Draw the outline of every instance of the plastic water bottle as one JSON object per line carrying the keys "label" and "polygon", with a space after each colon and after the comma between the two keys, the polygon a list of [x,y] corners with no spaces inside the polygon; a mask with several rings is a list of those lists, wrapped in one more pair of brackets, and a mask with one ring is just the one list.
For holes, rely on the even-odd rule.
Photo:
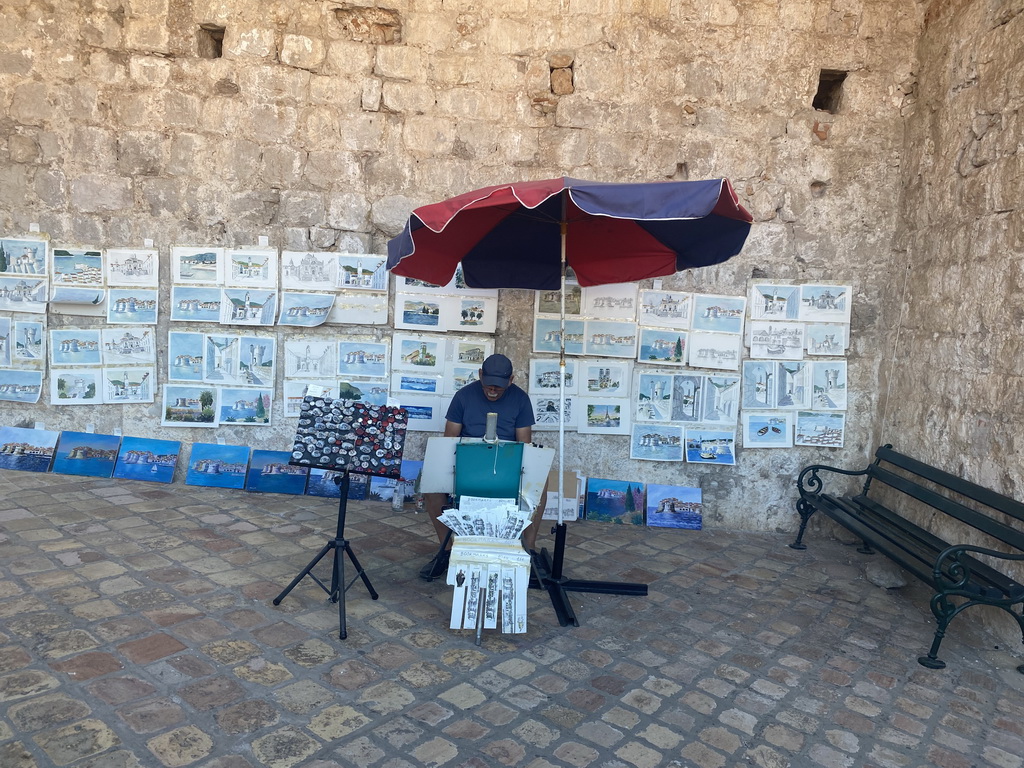
{"label": "plastic water bottle", "polygon": [[404,504],[404,482],[398,482],[395,487],[392,499],[392,509],[399,512],[403,510]]}

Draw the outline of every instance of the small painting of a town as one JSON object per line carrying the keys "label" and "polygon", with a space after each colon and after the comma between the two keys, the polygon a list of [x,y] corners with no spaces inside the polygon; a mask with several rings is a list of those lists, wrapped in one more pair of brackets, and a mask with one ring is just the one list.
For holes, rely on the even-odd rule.
{"label": "small painting of a town", "polygon": [[336,397],[336,391],[330,382],[324,381],[320,382],[293,380],[286,379],[283,383],[282,393],[283,399],[283,415],[287,418],[298,418],[301,413],[301,405],[304,399],[309,392],[310,387],[319,388],[319,392],[323,397]]}
{"label": "small painting of a town", "polygon": [[255,449],[252,453],[246,480],[245,490],[251,492],[301,495],[305,492],[309,469],[305,467],[292,465],[288,463],[291,456],[290,452]]}
{"label": "small painting of a town", "polygon": [[800,286],[800,306],[799,319],[808,322],[834,322],[848,324],[851,318],[852,294],[852,286],[846,285],[818,285],[808,284]]}
{"label": "small painting of a town", "polygon": [[847,394],[847,363],[844,359],[835,361],[816,361],[811,364],[812,393],[811,400],[811,407],[815,410],[846,410],[848,401]]}
{"label": "small painting of a town", "polygon": [[225,253],[225,262],[224,285],[231,288],[253,288],[276,289],[278,284],[278,250],[271,248],[245,248],[243,249],[228,249]]}
{"label": "small painting of a town", "polygon": [[582,292],[582,314],[587,317],[635,322],[637,318],[638,292],[638,287],[634,282],[583,287]]}
{"label": "small painting of a town", "polygon": [[806,333],[806,349],[808,354],[814,356],[845,356],[848,343],[847,325],[836,323],[809,323],[805,325]]}
{"label": "small painting of a town", "polygon": [[686,362],[687,344],[688,333],[674,329],[652,328],[641,328],[637,358],[638,362],[667,365],[683,366]]}
{"label": "small painting of a town", "polygon": [[638,328],[634,322],[626,322],[595,320],[586,320],[585,325],[585,354],[593,356],[634,359],[637,355]]}
{"label": "small painting of a town", "polygon": [[373,293],[358,293],[350,291],[338,291],[335,296],[335,300],[327,320],[326,324],[359,325],[387,325],[389,304],[387,294]]}
{"label": "small painting of a town", "polygon": [[694,331],[689,334],[688,340],[689,344],[688,358],[689,366],[694,367],[737,371],[739,367],[742,345],[742,337],[737,335]]}
{"label": "small painting of a town", "polygon": [[685,428],[685,454],[687,463],[694,463],[732,465],[736,463],[735,449],[736,437],[736,430],[728,430],[718,429],[704,425],[699,425]]}
{"label": "small painting of a town", "polygon": [[337,374],[337,342],[321,341],[310,339],[285,340],[284,347],[284,377],[289,378],[307,379],[334,378]]}
{"label": "small painting of a town", "polygon": [[812,369],[810,363],[797,361],[775,363],[774,392],[776,407],[790,409],[809,408],[811,404],[812,385],[811,376]]}
{"label": "small painting of a town", "polygon": [[107,284],[111,286],[132,286],[157,287],[159,275],[159,260],[158,251],[154,249],[137,250],[127,249],[107,249],[105,264]]}
{"label": "small painting of a town", "polygon": [[479,366],[473,366],[451,365],[446,368],[444,390],[446,394],[453,395],[461,388],[479,379]]}
{"label": "small painting of a town", "polygon": [[674,387],[673,376],[666,374],[660,374],[640,373],[637,380],[637,388],[635,393],[634,412],[634,422],[646,422],[669,421],[672,417],[672,399]]}
{"label": "small painting of a town", "polygon": [[423,461],[402,459],[400,467],[400,477],[392,477],[374,476],[370,478],[369,494],[368,499],[376,501],[393,501],[395,493],[399,493],[401,498],[407,503],[413,501],[415,490],[423,465]]}
{"label": "small painting of a town", "polygon": [[313,327],[324,324],[329,316],[334,302],[334,294],[326,294],[283,292],[281,298],[281,309],[278,321],[278,325]]}
{"label": "small painting of a town", "polygon": [[746,297],[700,294],[695,294],[693,316],[690,327],[695,330],[723,333],[742,334],[746,303]]}
{"label": "small painting of a town", "polygon": [[137,403],[154,403],[154,391],[156,386],[155,367],[124,367],[104,368],[102,372],[103,400],[104,404]]}
{"label": "small painting of a town", "polygon": [[563,399],[564,410],[559,408],[559,402],[558,393],[546,395],[529,395],[533,406],[535,423],[532,429],[536,431],[549,430],[558,430],[560,421],[562,418],[562,428],[566,430],[575,430],[577,425],[575,419],[575,397],[568,396]]}
{"label": "small painting of a town", "polygon": [[643,326],[651,326],[685,330],[690,327],[693,303],[693,294],[686,292],[679,292],[652,290],[640,290],[638,323]]}
{"label": "small painting of a town", "polygon": [[452,361],[454,365],[479,368],[485,359],[493,353],[493,340],[489,339],[483,340],[464,341],[456,339],[452,341]]}
{"label": "small painting of a town", "polygon": [[337,374],[343,376],[381,378],[386,376],[388,371],[388,343],[369,341],[340,341],[338,345],[338,363]]}
{"label": "small painting of a town", "polygon": [[205,335],[200,333],[176,331],[169,331],[167,351],[168,381],[185,381],[202,382],[204,373],[203,366],[205,339]]}
{"label": "small painting of a town", "polygon": [[741,406],[742,410],[757,409],[776,409],[775,388],[773,381],[775,376],[776,363],[768,361],[753,361],[747,360],[742,363],[741,394]]}
{"label": "small painting of a town", "polygon": [[108,290],[107,303],[107,322],[111,324],[157,324],[158,296],[158,289],[138,288],[125,289],[113,288]]}
{"label": "small painting of a town", "polygon": [[167,384],[163,388],[162,411],[161,426],[180,427],[217,427],[217,411],[219,390],[213,387]]}
{"label": "small painting of a town", "polygon": [[61,246],[52,248],[51,252],[52,268],[52,275],[51,280],[54,285],[67,285],[81,287],[100,287],[104,285],[103,252],[97,249],[66,247]]}
{"label": "small painting of a town", "polygon": [[795,430],[794,444],[798,446],[811,446],[836,448],[843,447],[845,434],[845,413],[837,412],[825,412],[797,411]]}
{"label": "small painting of a town", "polygon": [[634,423],[631,430],[630,445],[630,458],[639,460],[679,462],[683,462],[683,425],[677,425],[658,423]]}
{"label": "small painting of a town", "polygon": [[38,365],[45,363],[44,339],[45,340],[43,323],[32,321],[14,321],[13,326],[13,337],[11,343],[12,360],[34,363]]}
{"label": "small painting of a town", "polygon": [[589,521],[608,522],[619,524],[644,525],[644,487],[643,483],[607,479],[589,478],[587,482],[587,492],[585,498],[585,519]]}
{"label": "small painting of a town", "polygon": [[632,377],[632,362],[592,361],[581,363],[580,394],[610,398],[628,398]]}
{"label": "small painting of a town", "polygon": [[4,275],[33,276],[42,276],[47,274],[48,256],[48,244],[46,240],[25,238],[5,238],[0,238],[0,274]]}
{"label": "small painting of a town", "polygon": [[458,331],[484,333],[495,333],[498,302],[497,298],[485,297],[474,297],[472,298],[457,298],[445,307],[452,313],[451,319],[445,323],[448,329]]}
{"label": "small painting of a town", "polygon": [[[527,389],[531,393],[556,395],[562,386],[560,381],[561,371],[558,359],[542,359],[536,358],[530,360],[530,377]],[[578,379],[576,375],[577,362],[569,359],[565,364],[565,375],[564,394],[576,394],[578,390]]]}
{"label": "small painting of a town", "polygon": [[441,304],[438,298],[424,295],[395,294],[395,327],[400,328],[418,330],[446,330],[441,322]]}
{"label": "small painting of a town", "polygon": [[[562,330],[560,318],[538,317],[534,319],[534,336],[533,351],[539,353],[559,353],[561,349]],[[585,323],[581,320],[572,320],[566,319],[564,322],[565,354],[580,355],[584,354]]]}
{"label": "small painting of a town", "polygon": [[156,359],[155,342],[155,330],[141,326],[133,327],[105,328],[101,330],[102,358],[104,365],[155,363]]}
{"label": "small painting of a town", "polygon": [[36,472],[48,472],[59,436],[58,431],[32,429],[7,426],[0,426],[0,469]]}
{"label": "small painting of a town", "polygon": [[[340,481],[343,476],[342,472],[318,468],[310,468],[305,494],[311,496],[339,499],[341,494]],[[370,479],[369,475],[349,474],[349,488],[347,496],[348,500],[364,500],[368,498]]]}
{"label": "small painting of a town", "polygon": [[749,335],[750,357],[756,359],[779,360],[799,360],[803,358],[805,342],[804,336],[805,324],[798,322],[785,322],[754,320],[749,324]]}
{"label": "small painting of a town", "polygon": [[40,314],[46,312],[47,304],[47,278],[43,277],[12,277],[0,276],[0,310]]}
{"label": "small painting of a town", "polygon": [[276,291],[259,289],[221,289],[219,323],[227,325],[268,326],[275,324],[278,295]]}
{"label": "small painting of a town", "polygon": [[123,438],[113,472],[113,477],[142,481],[168,483],[172,482],[180,451],[181,442],[177,441],[128,436]]}
{"label": "small painting of a town", "polygon": [[742,441],[745,448],[788,448],[793,446],[793,424],[795,416],[795,411],[752,411],[742,413]]}
{"label": "small painting of a town", "polygon": [[102,357],[102,346],[100,329],[56,329],[50,331],[50,363],[54,366],[79,365],[97,365],[101,363]]}
{"label": "small painting of a town", "polygon": [[60,369],[51,367],[49,372],[50,382],[50,404],[55,405],[94,405],[103,403],[102,375],[100,370],[96,368],[84,368]]}
{"label": "small painting of a town", "polygon": [[241,346],[241,337],[236,335],[220,335],[206,334],[201,349],[203,365],[203,381],[216,384],[243,384],[243,379],[240,372]]}
{"label": "small painting of a town", "polygon": [[431,338],[416,336],[407,336],[395,334],[392,338],[392,370],[399,370],[441,373],[443,369],[445,360],[445,341],[439,337]]}
{"label": "small painting of a town", "polygon": [[344,289],[375,291],[387,291],[389,273],[386,268],[386,257],[381,255],[341,253],[336,255],[337,261],[337,282],[336,287]]}
{"label": "small painting of a town", "polygon": [[705,385],[705,376],[698,374],[681,374],[672,376],[672,405],[670,420],[676,422],[695,423],[701,421],[702,407]]}
{"label": "small painting of a town", "polygon": [[173,246],[171,250],[171,270],[172,284],[194,284],[212,286],[219,286],[223,281],[223,266],[225,258],[225,252],[223,248],[208,246],[189,247],[183,246]]}
{"label": "small painting of a town", "polygon": [[0,370],[0,401],[5,401],[25,403],[37,403],[41,395],[43,372],[35,370],[11,369]]}
{"label": "small painting of a town", "polygon": [[218,417],[220,425],[266,426],[271,424],[273,390],[250,388],[226,388],[221,389]]}
{"label": "small painting of a town", "polygon": [[275,380],[276,346],[276,337],[241,336],[240,341],[239,378],[246,385],[257,387],[273,387]]}
{"label": "small painting of a town", "polygon": [[193,443],[186,474],[186,485],[239,489],[244,488],[250,453],[250,448],[245,446]]}
{"label": "small painting of a town", "polygon": [[702,530],[702,490],[698,487],[688,487],[653,484],[647,484],[646,489],[646,523],[648,527],[660,527],[693,530]]}
{"label": "small painting of a town", "polygon": [[219,323],[221,314],[221,289],[216,287],[201,287],[172,285],[170,299],[170,321],[178,322]]}
{"label": "small painting of a town", "polygon": [[60,436],[55,453],[51,472],[55,473],[108,478],[112,475],[121,440],[121,436],[64,431]]}
{"label": "small painting of a town", "polygon": [[752,286],[750,293],[750,302],[749,307],[751,320],[793,321],[799,317],[800,303],[799,286],[790,284],[782,284],[760,283]]}
{"label": "small painting of a town", "polygon": [[281,255],[281,287],[285,290],[312,291],[322,291],[333,290],[336,286],[337,262],[337,254],[333,252],[307,252],[283,251]]}
{"label": "small painting of a town", "polygon": [[603,434],[624,435],[630,433],[630,403],[626,400],[604,399],[596,399],[583,396],[578,399],[579,419],[577,428],[580,433],[587,434]]}
{"label": "small painting of a town", "polygon": [[701,420],[707,423],[725,424],[736,425],[739,414],[740,386],[740,377],[731,375],[706,375],[704,379],[701,413]]}
{"label": "small painting of a town", "polygon": [[[558,289],[536,291],[535,297],[535,314],[546,314],[561,315],[562,290]],[[567,282],[565,286],[565,306],[564,315],[569,316],[577,316],[581,314],[582,304],[582,288],[576,283]]]}

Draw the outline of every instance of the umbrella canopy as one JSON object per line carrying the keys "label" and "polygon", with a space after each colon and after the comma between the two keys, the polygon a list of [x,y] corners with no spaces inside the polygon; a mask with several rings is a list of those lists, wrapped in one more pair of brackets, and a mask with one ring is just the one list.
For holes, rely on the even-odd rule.
{"label": "umbrella canopy", "polygon": [[729,180],[638,183],[606,183],[564,178],[489,186],[414,210],[402,233],[388,242],[388,269],[396,274],[440,285],[448,284],[461,261],[466,282],[470,287],[487,288],[557,289],[561,286],[562,252],[581,286],[628,282],[669,275],[678,271],[720,263],[739,253],[749,232],[752,216],[741,206]]}

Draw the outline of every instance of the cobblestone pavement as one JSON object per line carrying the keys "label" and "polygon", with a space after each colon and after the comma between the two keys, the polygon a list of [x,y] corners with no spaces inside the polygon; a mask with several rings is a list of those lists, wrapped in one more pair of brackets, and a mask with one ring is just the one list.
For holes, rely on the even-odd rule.
{"label": "cobblestone pavement", "polygon": [[359,582],[348,593],[349,637],[337,639],[337,611],[307,578],[276,608],[271,601],[333,534],[336,507],[330,500],[0,471],[0,760],[2,768],[177,766],[229,768],[464,766],[594,767],[717,766],[1021,766],[1024,753],[1024,677],[1013,669],[1021,660],[958,620],[940,653],[950,666],[929,672],[915,663],[932,635],[926,593],[911,586],[893,594],[862,579],[863,555],[813,534],[806,553],[788,549],[789,536],[645,529],[588,523],[570,525],[566,574],[572,578],[648,582],[649,597],[573,594],[580,627],[560,628],[545,592],[530,592],[529,632],[519,636],[487,631],[480,647],[471,632],[447,630],[450,589],[416,577],[433,548],[426,518],[378,503],[351,503],[347,533],[381,597],[373,602]]}

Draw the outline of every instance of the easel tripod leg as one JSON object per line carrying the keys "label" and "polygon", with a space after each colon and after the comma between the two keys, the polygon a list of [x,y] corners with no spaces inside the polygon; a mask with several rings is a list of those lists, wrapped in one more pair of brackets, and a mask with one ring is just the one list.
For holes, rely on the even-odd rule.
{"label": "easel tripod leg", "polygon": [[306,575],[311,575],[311,571],[328,552],[335,547],[333,541],[325,545],[320,551],[299,573],[285,589],[272,601],[273,605],[277,606]]}

